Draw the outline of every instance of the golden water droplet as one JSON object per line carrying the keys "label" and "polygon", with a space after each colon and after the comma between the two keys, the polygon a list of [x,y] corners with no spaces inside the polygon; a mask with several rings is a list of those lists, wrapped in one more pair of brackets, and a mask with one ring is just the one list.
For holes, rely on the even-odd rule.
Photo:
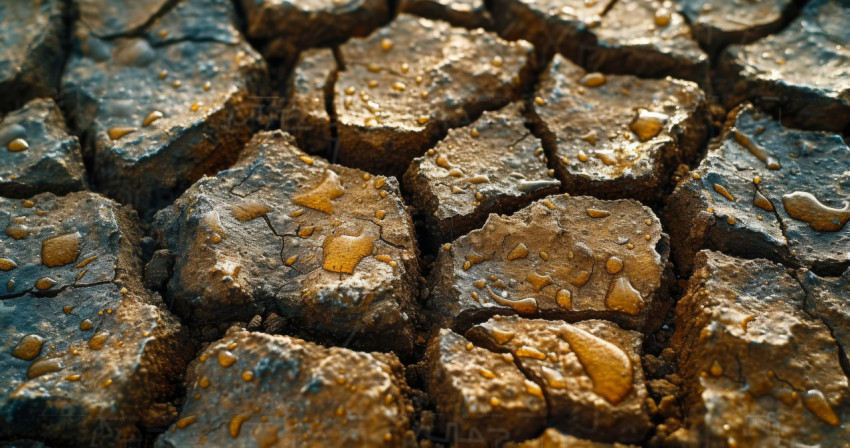
{"label": "golden water droplet", "polygon": [[29,334],[24,336],[23,336],[13,350],[12,355],[20,359],[29,361],[38,357],[41,353],[44,341],[41,336],[34,334]]}
{"label": "golden water droplet", "polygon": [[385,218],[387,212],[384,210],[377,210],[375,213],[376,218],[380,220],[384,219],[384,216]]}
{"label": "golden water droplet", "polygon": [[774,211],[774,207],[772,203],[764,196],[758,191],[756,191],[753,200],[754,205],[763,209],[767,211]]}
{"label": "golden water droplet", "polygon": [[388,51],[392,49],[393,48],[393,44],[391,40],[386,38],[383,38],[381,42],[381,46],[384,51]]}
{"label": "golden water droplet", "polygon": [[48,289],[52,287],[56,284],[56,281],[48,277],[45,277],[38,279],[35,284],[35,287],[40,290],[44,290]]}
{"label": "golden water droplet", "polygon": [[298,158],[301,160],[301,161],[309,165],[311,165],[314,163],[314,159],[312,157],[305,155],[303,155]]}
{"label": "golden water droplet", "polygon": [[168,73],[168,71],[166,70],[162,70],[158,73],[158,77],[161,79],[165,79],[167,77]]}
{"label": "golden water droplet", "polygon": [[340,235],[338,236],[330,236],[326,238],[323,244],[323,254],[324,256],[323,267],[326,271],[352,274],[356,266],[360,260],[368,255],[372,252],[374,237],[366,235],[356,236]]}
{"label": "golden water droplet", "polygon": [[585,210],[589,217],[596,218],[602,218],[610,216],[610,212],[605,210],[595,209],[589,208]]}
{"label": "golden water droplet", "polygon": [[112,140],[117,140],[124,136],[128,134],[136,131],[136,127],[126,126],[117,126],[110,128],[107,132],[109,136]]}
{"label": "golden water droplet", "polygon": [[544,105],[545,104],[545,100],[542,98],[538,96],[534,98],[534,100],[536,104],[540,105]]}
{"label": "golden water droplet", "polygon": [[611,256],[606,263],[606,269],[609,274],[616,274],[621,271],[624,265],[623,261],[619,258],[615,256]]}
{"label": "golden water droplet", "polygon": [[627,277],[620,277],[613,280],[605,300],[605,306],[609,309],[626,313],[632,315],[637,315],[644,309],[644,301],[639,291],[634,288]]}
{"label": "golden water droplet", "polygon": [[803,402],[807,409],[823,421],[832,426],[838,426],[841,424],[840,420],[827,401],[823,393],[817,389],[812,389],[805,392],[803,396]]}
{"label": "golden water droplet", "polygon": [[228,350],[223,350],[218,352],[217,359],[220,365],[226,368],[234,364],[237,360],[236,356]]}
{"label": "golden water droplet", "polygon": [[172,86],[175,88],[179,88],[182,84],[183,83],[179,80],[176,80],[172,82]]}
{"label": "golden water droplet", "polygon": [[560,289],[556,294],[556,302],[562,307],[567,309],[571,309],[571,292],[566,289]]}
{"label": "golden water droplet", "polygon": [[229,423],[229,432],[232,438],[237,438],[240,434],[241,428],[243,423],[251,417],[251,414],[246,413],[237,415],[232,418]]}
{"label": "golden water droplet", "polygon": [[660,8],[656,10],[654,17],[654,21],[656,25],[661,27],[669,25],[671,21],[672,15],[669,9],[665,8]]}
{"label": "golden water droplet", "polygon": [[542,399],[544,396],[541,387],[537,384],[532,381],[528,380],[524,380],[525,385],[527,393],[538,397]]}
{"label": "golden water droplet", "polygon": [[196,416],[188,416],[178,420],[176,423],[176,427],[180,429],[184,429],[189,426],[196,422]]}
{"label": "golden water droplet", "polygon": [[93,328],[93,324],[90,319],[86,319],[80,322],[80,330],[84,331],[88,331],[92,329]]}
{"label": "golden water droplet", "polygon": [[495,302],[501,305],[510,307],[520,314],[533,314],[537,312],[538,308],[537,301],[533,298],[527,298],[516,300],[514,300],[503,298],[493,292],[491,288],[488,285],[487,291],[490,298]]}
{"label": "golden water droplet", "polygon": [[142,124],[143,128],[148,126],[157,120],[163,118],[163,113],[159,111],[152,111],[147,115]]}
{"label": "golden water droplet", "polygon": [[89,347],[94,350],[99,350],[103,348],[109,335],[109,332],[99,332],[90,338],[88,342]]}
{"label": "golden water droplet", "polygon": [[[417,120],[418,123],[423,125],[427,123],[430,119],[430,117],[426,116],[420,116]],[[424,92],[423,93],[424,95]]]}
{"label": "golden water droplet", "polygon": [[405,91],[407,87],[404,83],[400,82],[396,82],[392,85],[393,89],[394,89],[398,91]]}
{"label": "golden water droplet", "polygon": [[535,348],[525,345],[523,345],[516,350],[516,356],[520,357],[524,357],[542,360],[546,359],[546,354]]}
{"label": "golden water droplet", "polygon": [[827,206],[822,203],[811,193],[798,191],[784,195],[783,200],[784,207],[789,216],[795,219],[806,222],[815,230],[836,232],[841,230],[850,218],[850,204],[845,203],[843,208],[834,208]]}
{"label": "golden water droplet", "polygon": [[507,256],[507,260],[511,261],[522,258],[526,258],[529,252],[528,249],[524,243],[519,243]]}
{"label": "golden water droplet", "polygon": [[374,185],[376,189],[379,189],[384,186],[387,180],[387,178],[383,176],[380,176],[375,179],[375,181]]}
{"label": "golden water droplet", "polygon": [[779,161],[768,153],[765,149],[737,130],[734,127],[731,132],[734,138],[738,143],[749,151],[753,155],[764,163],[768,169],[775,170],[780,169]]}
{"label": "golden water droplet", "polygon": [[12,260],[7,258],[0,258],[0,270],[4,271],[8,271],[14,269],[18,267],[16,263]]}
{"label": "golden water droplet", "polygon": [[515,335],[515,332],[503,330],[499,328],[493,328],[490,330],[490,334],[495,340],[498,344],[502,345],[512,340]]}
{"label": "golden water droplet", "polygon": [[587,74],[579,80],[579,83],[587,87],[597,87],[602,85],[606,83],[606,78],[604,74],[597,72]]}
{"label": "golden water droplet", "polygon": [[721,185],[715,183],[713,186],[714,190],[729,200],[733,202],[735,202],[735,198],[726,190],[726,188]]}
{"label": "golden water droplet", "polygon": [[82,375],[76,374],[72,374],[65,377],[65,380],[73,382],[76,382],[80,380],[81,376]]}
{"label": "golden water droplet", "polygon": [[544,261],[548,261],[549,260],[549,256],[547,252],[543,251],[542,250],[539,254],[540,258],[544,260]]}
{"label": "golden water droplet", "polygon": [[13,152],[18,152],[23,151],[29,148],[29,145],[27,141],[21,138],[17,138],[8,143],[7,147],[8,151]]}
{"label": "golden water droplet", "polygon": [[43,241],[41,254],[43,265],[50,267],[57,267],[66,265],[75,262],[79,255],[82,236],[79,232],[73,232],[49,238]]}
{"label": "golden water droplet", "polygon": [[409,64],[405,62],[401,64],[401,71],[404,75],[405,74],[409,71]]}
{"label": "golden water droplet", "polygon": [[639,140],[643,142],[651,139],[657,136],[670,118],[666,115],[661,113],[653,112],[644,109],[640,109],[636,116],[630,124],[629,129],[638,136]]}
{"label": "golden water droplet", "polygon": [[254,379],[254,375],[253,371],[243,371],[241,375],[242,379],[247,382],[249,382]]}
{"label": "golden water droplet", "polygon": [[497,55],[493,57],[491,61],[491,65],[495,67],[502,67],[504,61],[503,60],[501,56]]}
{"label": "golden water droplet", "polygon": [[345,193],[340,183],[339,177],[333,170],[327,170],[322,181],[314,188],[306,192],[298,194],[293,197],[293,203],[331,214],[333,213],[332,200],[340,197]]}
{"label": "golden water droplet", "polygon": [[723,370],[722,367],[716,359],[715,359],[712,364],[709,370],[712,376],[717,377],[721,376],[723,374]]}
{"label": "golden water droplet", "polygon": [[623,350],[611,343],[595,336],[574,326],[567,324],[561,334],[568,343],[587,373],[593,381],[593,391],[614,405],[618,403],[633,389],[633,378],[631,361]]}
{"label": "golden water droplet", "polygon": [[190,110],[194,112],[198,110],[204,103],[202,102],[196,102],[191,105]]}
{"label": "golden water droplet", "polygon": [[32,379],[46,374],[58,371],[64,368],[59,358],[43,358],[33,362],[28,369],[27,374],[28,378]]}
{"label": "golden water droplet", "polygon": [[485,368],[481,367],[479,371],[482,377],[489,379],[491,379],[495,378],[495,374],[491,371]]}
{"label": "golden water droplet", "polygon": [[543,288],[553,283],[553,280],[547,275],[540,275],[534,272],[527,274],[526,281],[531,283],[535,292],[539,292]]}
{"label": "golden water droplet", "polygon": [[270,207],[260,200],[245,198],[231,208],[232,215],[241,222],[247,222],[265,215],[271,211]]}
{"label": "golden water droplet", "polygon": [[292,266],[297,260],[298,256],[294,256],[290,257],[285,260],[285,264],[288,266]]}
{"label": "golden water droplet", "polygon": [[211,89],[211,83],[210,81],[206,81],[202,86],[203,90],[208,91]]}
{"label": "golden water droplet", "polygon": [[579,161],[583,162],[587,162],[589,161],[589,157],[587,155],[583,150],[579,150],[577,157],[578,157]]}

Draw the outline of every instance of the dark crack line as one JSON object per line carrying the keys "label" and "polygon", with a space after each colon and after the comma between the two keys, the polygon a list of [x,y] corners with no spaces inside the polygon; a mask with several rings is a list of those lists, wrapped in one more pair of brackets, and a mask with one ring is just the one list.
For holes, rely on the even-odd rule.
{"label": "dark crack line", "polygon": [[379,234],[378,239],[388,245],[399,250],[407,250],[407,248],[403,246],[389,241],[383,238],[383,227],[379,224],[371,219],[357,216],[354,216],[354,218],[363,221],[369,222],[377,226],[379,230]]}

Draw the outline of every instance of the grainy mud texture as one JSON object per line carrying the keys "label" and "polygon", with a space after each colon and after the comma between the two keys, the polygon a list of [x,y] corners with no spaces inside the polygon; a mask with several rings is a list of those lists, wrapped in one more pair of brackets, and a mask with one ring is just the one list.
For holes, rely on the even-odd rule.
{"label": "grainy mud texture", "polygon": [[66,31],[64,15],[67,10],[64,0],[44,0],[42,1],[7,1],[0,4],[0,82],[0,111],[8,111],[20,108],[31,99],[56,95],[65,57],[62,40]]}
{"label": "grainy mud texture", "polygon": [[493,0],[492,9],[497,31],[506,39],[526,39],[535,45],[540,56],[544,58],[559,53],[589,69],[612,73],[623,73],[649,77],[661,77],[670,76],[700,82],[707,82],[709,59],[692,37],[684,17],[675,11],[669,1],[665,6],[656,1],[643,0],[596,1],[572,0]]}
{"label": "grainy mud texture", "polygon": [[177,313],[191,323],[201,325],[250,320],[253,316],[274,313],[289,319],[303,332],[337,343],[392,351],[406,356],[412,349],[413,323],[416,316],[416,292],[420,281],[418,254],[412,221],[401,199],[396,180],[332,164],[298,150],[292,136],[277,131],[260,133],[251,141],[235,167],[199,181],[171,206],[157,214],[155,226],[163,257],[173,259],[173,275],[167,282],[167,295]]}
{"label": "grainy mud texture", "polygon": [[[184,0],[165,12],[161,18],[131,34],[124,30],[134,22],[117,27],[121,20],[111,20],[109,14],[116,3],[87,1],[81,7],[91,3],[96,23],[89,23],[85,17],[74,27],[73,51],[63,77],[63,102],[74,132],[83,134],[84,151],[92,166],[94,186],[116,200],[133,205],[145,218],[174,199],[174,195],[205,174],[211,174],[232,163],[256,127],[257,115],[255,96],[261,94],[266,80],[265,62],[241,37],[232,24],[232,5],[224,0]],[[125,10],[115,10],[117,19],[131,19]],[[133,11],[143,5],[154,6],[145,2],[127,2]],[[149,10],[150,16],[157,14],[156,10]],[[195,29],[205,30],[201,36]]]}
{"label": "grainy mud texture", "polygon": [[94,193],[73,193],[64,197],[42,194],[26,200],[0,199],[0,279],[0,325],[4,328],[0,361],[0,413],[6,423],[0,427],[0,437],[36,438],[58,446],[112,446],[141,441],[139,429],[144,427],[160,401],[169,401],[191,355],[186,332],[167,310],[158,295],[149,293],[141,286],[141,264],[137,248],[141,237],[134,212]]}
{"label": "grainy mud texture", "polygon": [[159,448],[194,446],[267,447],[319,446],[410,446],[415,440],[410,429],[410,419],[413,409],[408,398],[409,389],[404,379],[404,368],[395,356],[379,353],[364,353],[337,347],[327,348],[295,338],[242,331],[237,331],[208,346],[191,365],[187,378],[187,400],[176,422],[155,444]]}
{"label": "grainy mud texture", "polygon": [[726,50],[719,62],[717,87],[729,109],[742,101],[750,100],[780,118],[787,125],[811,129],[848,132],[850,125],[850,53],[847,48],[850,38],[847,22],[850,17],[850,3],[840,0],[816,0],[809,3],[792,23],[779,33],[764,38],[748,45],[733,45]]}
{"label": "grainy mud texture", "polygon": [[43,192],[52,192],[58,194],[87,189],[86,174],[78,138],[68,134],[62,114],[54,102],[49,99],[38,99],[29,102],[22,108],[7,115],[0,120],[0,196],[10,198],[25,198]]}
{"label": "grainy mud texture", "polygon": [[699,167],[685,176],[670,197],[664,214],[666,227],[671,232],[673,253],[678,269],[684,274],[691,270],[695,253],[703,247],[746,258],[762,257],[794,267],[807,267],[824,275],[840,275],[850,264],[850,226],[845,225],[850,218],[850,205],[846,196],[850,183],[847,173],[850,168],[850,150],[839,135],[786,128],[766,114],[746,103],[730,113],[722,134],[714,143]]}
{"label": "grainy mud texture", "polygon": [[411,192],[413,206],[423,214],[435,243],[450,241],[482,225],[490,213],[511,213],[537,199],[556,192],[561,183],[553,178],[554,170],[549,170],[542,143],[524,125],[521,103],[515,103],[497,111],[485,112],[480,119],[468,126],[450,130],[446,138],[427,151],[425,156],[414,159],[404,176],[405,189]]}
{"label": "grainy mud texture", "polygon": [[668,78],[663,80],[643,80],[633,76],[605,75],[598,72],[590,73],[557,54],[540,79],[531,106],[532,116],[556,175],[562,181],[564,190],[572,194],[586,194],[604,198],[628,197],[644,200],[656,199],[662,194],[664,186],[677,166],[695,159],[706,136],[705,96],[695,83]]}
{"label": "grainy mud texture", "polygon": [[802,287],[783,267],[764,260],[744,260],[703,250],[696,257],[695,269],[687,293],[678,304],[676,312],[676,329],[671,344],[678,353],[678,366],[685,393],[686,426],[669,435],[670,441],[687,445],[712,444],[746,446],[801,446],[805,445],[842,446],[850,436],[844,418],[850,400],[847,377],[840,367],[838,347],[827,326],[805,311],[806,296]]}
{"label": "grainy mud texture", "polygon": [[337,116],[338,154],[340,163],[383,174],[401,176],[414,157],[420,156],[446,134],[447,129],[467,124],[478,117],[484,110],[497,109],[511,102],[521,86],[532,57],[532,46],[526,42],[507,42],[490,32],[453,27],[446,23],[403,14],[387,26],[376,31],[366,38],[353,39],[339,48],[346,68],[338,74],[334,92],[333,108]]}
{"label": "grainy mud texture", "polygon": [[470,321],[494,314],[514,314],[575,320],[593,318],[610,320],[630,329],[650,331],[659,326],[670,304],[668,290],[670,272],[668,238],[662,231],[659,221],[650,209],[633,200],[604,201],[589,197],[566,197],[558,195],[538,201],[510,216],[491,215],[484,226],[442,247],[429,277],[430,295],[426,305],[434,321],[458,329],[465,329]]}

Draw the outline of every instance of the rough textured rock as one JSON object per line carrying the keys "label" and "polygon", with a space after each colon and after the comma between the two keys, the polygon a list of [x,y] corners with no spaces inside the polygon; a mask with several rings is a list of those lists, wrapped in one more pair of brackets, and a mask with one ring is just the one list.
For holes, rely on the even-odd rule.
{"label": "rough textured rock", "polygon": [[492,29],[494,26],[492,18],[485,5],[485,0],[401,0],[400,11],[436,20],[444,20],[456,26],[460,26],[472,29],[479,28]]}
{"label": "rough textured rock", "polygon": [[113,37],[134,33],[143,30],[156,16],[165,12],[169,9],[168,0],[154,0],[142,2],[129,0],[73,0],[74,5],[79,16],[79,24],[83,26],[96,36],[104,38]]}
{"label": "rough textured rock", "polygon": [[508,217],[491,215],[482,229],[473,231],[441,249],[430,276],[431,294],[426,305],[437,323],[464,329],[471,320],[494,314],[540,315],[569,320],[598,318],[610,320],[630,329],[649,330],[657,327],[670,304],[668,298],[668,240],[652,210],[632,200],[604,201],[588,197],[550,196]]}
{"label": "rough textured rock", "polygon": [[524,375],[511,358],[473,345],[469,340],[447,329],[442,329],[429,342],[424,363],[427,378],[426,388],[446,429],[446,438],[456,437],[447,443],[468,446],[495,446],[508,440],[523,440],[538,434],[544,427],[547,417],[547,403],[539,386]]}
{"label": "rough textured rock", "polygon": [[498,111],[488,112],[469,126],[450,130],[447,136],[424,156],[414,160],[404,177],[405,190],[411,191],[413,205],[424,215],[435,242],[449,241],[481,226],[490,213],[511,213],[534,200],[557,192],[560,182],[550,177],[541,142],[524,127],[520,103],[515,103]]}
{"label": "rough textured rock", "polygon": [[840,136],[817,132],[790,130],[747,104],[730,112],[722,135],[714,144],[701,164],[678,185],[668,202],[665,220],[672,237],[673,255],[682,274],[690,271],[695,253],[702,248],[720,251],[732,255],[749,258],[761,257],[792,266],[807,266],[822,274],[839,275],[850,263],[850,227],[844,225],[850,216],[845,193],[850,187],[850,181],[846,174],[850,167],[850,150]]}
{"label": "rough textured rock", "polygon": [[[130,203],[145,216],[173,199],[174,191],[184,189],[203,174],[213,172],[234,161],[242,144],[249,138],[256,125],[255,101],[250,98],[260,92],[265,82],[265,64],[246,42],[233,39],[239,35],[231,23],[232,5],[224,0],[184,0],[138,36],[101,39],[81,24],[76,28],[74,50],[63,78],[64,103],[76,131],[86,134],[84,149],[93,163],[93,180],[97,188],[123,203]],[[209,35],[197,36],[194,30],[204,28]]]}
{"label": "rough textured rock", "polygon": [[685,392],[686,425],[702,444],[749,446],[841,446],[850,434],[840,416],[850,401],[848,381],[839,364],[838,348],[827,327],[804,311],[805,296],[800,284],[787,274],[784,267],[762,260],[745,260],[703,250],[697,256],[695,271],[687,293],[676,306],[676,328],[671,345],[680,353],[678,365]]}
{"label": "rough textured rock", "polygon": [[800,0],[773,0],[714,2],[706,0],[675,0],[681,12],[689,21],[695,38],[712,53],[730,44],[746,44],[772,33],[778,32],[799,9]]}
{"label": "rough textured rock", "polygon": [[809,3],[795,20],[781,32],[745,46],[729,46],[719,63],[717,88],[729,108],[748,99],[782,119],[784,123],[803,128],[849,132],[850,128],[850,52],[846,49],[850,41],[850,30],[846,25],[850,12],[850,4],[840,0],[816,0]]}
{"label": "rough textured rock", "polygon": [[705,95],[694,83],[670,79],[660,80],[643,80],[630,76],[591,74],[557,54],[548,69],[540,78],[532,105],[532,112],[548,155],[554,165],[555,172],[567,192],[607,198],[631,197],[645,200],[655,198],[663,191],[662,187],[678,164],[686,163],[695,158],[706,136]]}
{"label": "rough textured rock", "polygon": [[707,82],[708,58],[693,39],[685,19],[669,7],[660,6],[658,2],[647,0],[594,1],[576,0],[494,0],[492,8],[496,28],[502,36],[508,39],[526,39],[533,43],[543,57],[558,52],[590,69],[611,73],[625,73],[650,77],[672,76],[699,82]]}
{"label": "rough textured rock", "polygon": [[0,110],[8,111],[22,107],[30,99],[55,95],[58,86],[65,55],[62,46],[62,39],[65,32],[65,24],[63,16],[65,11],[64,2],[60,0],[46,0],[38,2],[14,1],[4,2],[0,7],[0,27],[3,31],[0,35]]}
{"label": "rough textured rock", "polygon": [[850,288],[850,267],[840,277],[832,278],[822,278],[809,271],[805,271],[798,273],[807,296],[806,304],[808,312],[818,317],[829,329],[841,348],[842,366],[846,372],[850,369],[850,335],[850,304],[847,299]]}
{"label": "rough textured rock", "polygon": [[509,43],[490,32],[452,27],[446,23],[402,14],[387,26],[372,33],[368,38],[352,40],[339,48],[346,67],[339,74],[334,93],[334,109],[336,113],[339,142],[339,159],[341,163],[389,175],[401,175],[414,157],[421,155],[444,135],[448,128],[464,125],[477,118],[484,110],[497,109],[509,103],[517,92],[532,55],[532,47],[525,41]]}
{"label": "rough textured rock", "polygon": [[292,137],[277,131],[257,134],[233,168],[198,181],[171,206],[157,214],[155,226],[160,245],[170,251],[175,261],[173,276],[168,284],[168,297],[174,300],[174,311],[193,323],[203,324],[238,321],[248,322],[255,314],[266,315],[272,312],[294,319],[301,330],[315,338],[327,337],[336,343],[383,350],[395,350],[402,356],[411,350],[416,291],[419,283],[418,253],[411,220],[399,194],[395,178],[375,177],[358,170],[332,165],[319,158],[312,158],[296,148]]}
{"label": "rough textured rock", "polygon": [[263,42],[263,54],[267,57],[287,57],[309,48],[338,44],[352,37],[366,36],[376,28],[390,20],[390,2],[383,0],[300,0],[295,2],[274,0],[242,0],[241,3],[246,15],[247,27],[246,33],[249,38]]}
{"label": "rough textured rock", "polygon": [[64,197],[42,194],[25,201],[0,199],[0,258],[0,325],[4,329],[0,361],[0,411],[6,424],[0,426],[0,437],[30,437],[63,446],[112,446],[134,440],[146,410],[160,400],[170,400],[173,389],[191,354],[179,323],[166,311],[158,296],[152,296],[140,285],[141,262],[135,250],[141,235],[131,210],[92,193],[72,193]]}
{"label": "rough textured rock", "polygon": [[518,444],[508,444],[505,448],[629,448],[634,446],[617,443],[609,444],[579,439],[571,435],[564,434],[555,429],[549,428],[540,437]]}
{"label": "rough textured rock", "polygon": [[483,324],[476,325],[467,333],[467,337],[495,351],[509,353],[520,369],[533,379],[548,403],[550,424],[570,433],[604,442],[640,442],[651,427],[646,405],[647,395],[640,358],[642,337],[640,333],[623,330],[610,322],[598,320],[587,320],[573,324],[540,320],[496,316]]}
{"label": "rough textured rock", "polygon": [[290,76],[287,88],[288,103],[281,113],[281,128],[294,136],[302,149],[308,153],[323,155],[330,154],[336,143],[332,129],[331,117],[328,107],[333,94],[333,87],[337,71],[337,64],[332,49],[317,49],[305,51],[301,54]]}
{"label": "rough textured rock", "polygon": [[328,348],[294,338],[240,331],[231,334],[207,348],[191,366],[187,380],[188,398],[176,423],[156,443],[156,447],[209,446],[250,447],[334,446],[402,446],[410,425],[409,420],[413,409],[408,400],[403,367],[395,356],[378,353],[369,354],[336,347]]}
{"label": "rough textured rock", "polygon": [[0,196],[11,198],[24,198],[44,192],[63,194],[73,191],[87,189],[86,174],[78,139],[68,134],[63,117],[53,100],[47,99],[38,99],[27,103],[24,107],[5,116],[0,123]]}

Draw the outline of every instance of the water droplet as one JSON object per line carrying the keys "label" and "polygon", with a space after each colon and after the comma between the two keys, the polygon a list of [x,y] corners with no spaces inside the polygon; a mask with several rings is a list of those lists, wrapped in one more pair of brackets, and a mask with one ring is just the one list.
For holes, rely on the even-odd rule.
{"label": "water droplet", "polygon": [[672,15],[669,9],[665,8],[660,8],[656,10],[654,17],[654,21],[657,26],[663,27],[669,25],[671,21]]}
{"label": "water droplet", "polygon": [[96,350],[100,350],[104,347],[109,335],[109,332],[98,332],[89,339],[88,344],[91,349]]}
{"label": "water droplet", "polygon": [[729,200],[733,202],[735,202],[735,198],[721,185],[715,183],[713,186],[714,190]]}
{"label": "water droplet", "polygon": [[58,371],[64,368],[59,358],[43,358],[33,362],[28,369],[27,374],[28,378],[32,379],[46,374]]}
{"label": "water droplet", "polygon": [[528,249],[524,243],[519,243],[507,256],[507,261],[512,261],[517,259],[526,258],[529,252]]}
{"label": "water droplet", "polygon": [[184,429],[197,421],[195,416],[188,416],[178,420],[176,423],[177,428],[182,429]]}
{"label": "water droplet", "polygon": [[639,291],[634,288],[627,277],[620,277],[613,280],[605,300],[605,306],[609,309],[626,313],[632,315],[637,315],[643,310],[644,302]]}
{"label": "water droplet", "polygon": [[606,83],[606,78],[604,74],[597,72],[593,72],[587,74],[579,80],[579,83],[585,86],[590,87],[597,87],[602,85]]}
{"label": "water droplet", "polygon": [[21,138],[17,138],[9,142],[7,146],[8,151],[13,152],[18,152],[23,151],[29,148],[29,145],[27,141]]}
{"label": "water droplet", "polygon": [[753,155],[764,163],[769,170],[776,170],[780,169],[780,165],[777,159],[770,155],[765,149],[737,130],[733,127],[732,132],[734,138],[738,143],[749,151]]}
{"label": "water droplet", "polygon": [[323,244],[323,269],[333,272],[352,274],[356,266],[360,260],[368,255],[372,252],[373,244],[375,238],[367,235],[356,236],[342,235],[337,236],[330,236],[326,238]]}
{"label": "water droplet", "polygon": [[84,331],[88,331],[92,329],[93,327],[93,323],[88,319],[84,319],[80,324],[80,330]]}
{"label": "water droplet", "polygon": [[647,141],[657,136],[670,118],[666,115],[661,113],[648,111],[644,109],[640,109],[636,116],[630,124],[629,129],[638,136],[639,140],[643,142]]}
{"label": "water droplet", "polygon": [[12,260],[7,258],[0,258],[0,270],[4,271],[8,271],[14,269],[18,267],[16,263]]}
{"label": "water droplet", "polygon": [[610,216],[610,212],[605,210],[595,209],[589,208],[585,210],[589,217],[596,218],[602,218]]}
{"label": "water droplet", "polygon": [[593,391],[614,405],[618,403],[633,389],[633,378],[631,361],[622,349],[611,343],[595,336],[574,326],[567,324],[561,334],[568,343],[587,373],[593,381]]}
{"label": "water droplet", "polygon": [[526,298],[518,300],[514,300],[503,298],[494,293],[489,286],[487,288],[488,294],[492,300],[501,305],[510,307],[521,314],[533,314],[537,312],[538,308],[537,301],[533,298]]}
{"label": "water droplet", "polygon": [[136,131],[136,127],[126,126],[117,126],[110,128],[107,132],[109,136],[113,140],[117,140],[124,136],[128,134]]}
{"label": "water droplet", "polygon": [[754,205],[763,209],[767,211],[774,211],[774,207],[772,203],[764,196],[758,191],[756,191],[753,200]]}
{"label": "water droplet", "polygon": [[717,360],[714,360],[710,368],[710,372],[712,376],[717,377],[721,376],[723,374],[723,370],[722,367]]}
{"label": "water droplet", "polygon": [[553,280],[549,276],[545,275],[540,275],[534,272],[527,274],[526,281],[531,283],[535,292],[539,292],[543,288],[553,283]]}
{"label": "water droplet", "polygon": [[50,288],[54,286],[57,282],[54,280],[48,277],[45,277],[38,279],[35,284],[35,287],[40,290],[45,290]]}
{"label": "water droplet", "polygon": [[237,438],[240,434],[241,428],[243,423],[251,417],[251,414],[240,414],[235,416],[230,420],[229,425],[229,432],[232,438]]}
{"label": "water droplet", "polygon": [[143,128],[148,126],[157,120],[163,118],[163,113],[159,111],[152,111],[147,115],[142,124]]}
{"label": "water droplet", "polygon": [[817,389],[811,389],[806,392],[803,397],[803,402],[807,409],[823,421],[832,426],[839,426],[841,422],[839,418],[835,413],[827,401],[823,393]]}
{"label": "water droplet", "polygon": [[571,292],[566,289],[560,289],[556,294],[556,302],[562,307],[567,309],[571,309]]}
{"label": "water droplet", "polygon": [[615,256],[611,256],[606,263],[606,269],[609,274],[616,274],[621,271],[624,265],[623,261],[619,258]]}
{"label": "water droplet", "polygon": [[525,380],[524,385],[525,383],[527,393],[538,397],[542,399],[543,395],[542,388],[537,384],[529,380]]}
{"label": "water droplet", "polygon": [[223,350],[218,352],[217,359],[220,365],[224,367],[228,367],[234,364],[237,360],[236,356],[228,350]]}
{"label": "water droplet", "polygon": [[23,336],[19,342],[13,350],[12,355],[20,359],[29,361],[34,359],[40,355],[44,341],[41,336],[34,334],[30,334]]}
{"label": "water droplet", "polygon": [[241,222],[247,222],[265,215],[271,211],[271,208],[262,201],[257,199],[250,199],[246,198],[233,206],[231,210],[232,215]]}
{"label": "water droplet", "polygon": [[304,193],[298,194],[293,197],[293,203],[306,207],[321,211],[329,214],[333,214],[332,200],[340,197],[345,193],[340,183],[339,176],[333,170],[327,170],[322,181],[314,188]]}
{"label": "water droplet", "polygon": [[79,255],[82,236],[79,232],[73,232],[49,238],[42,242],[42,262],[45,266],[52,267],[57,267],[66,265],[75,262]]}
{"label": "water droplet", "polygon": [[524,357],[542,360],[546,359],[546,354],[535,348],[525,345],[523,345],[516,350],[516,356],[520,357]]}
{"label": "water droplet", "polygon": [[18,240],[26,238],[29,234],[29,229],[21,223],[13,223],[6,227],[5,231],[8,236]]}
{"label": "water droplet", "polygon": [[820,231],[830,231],[835,232],[841,230],[850,218],[850,204],[845,203],[842,209],[829,207],[820,202],[813,194],[806,192],[801,192],[797,191],[783,196],[783,201],[784,207],[789,216],[795,219],[806,222],[814,229]]}

